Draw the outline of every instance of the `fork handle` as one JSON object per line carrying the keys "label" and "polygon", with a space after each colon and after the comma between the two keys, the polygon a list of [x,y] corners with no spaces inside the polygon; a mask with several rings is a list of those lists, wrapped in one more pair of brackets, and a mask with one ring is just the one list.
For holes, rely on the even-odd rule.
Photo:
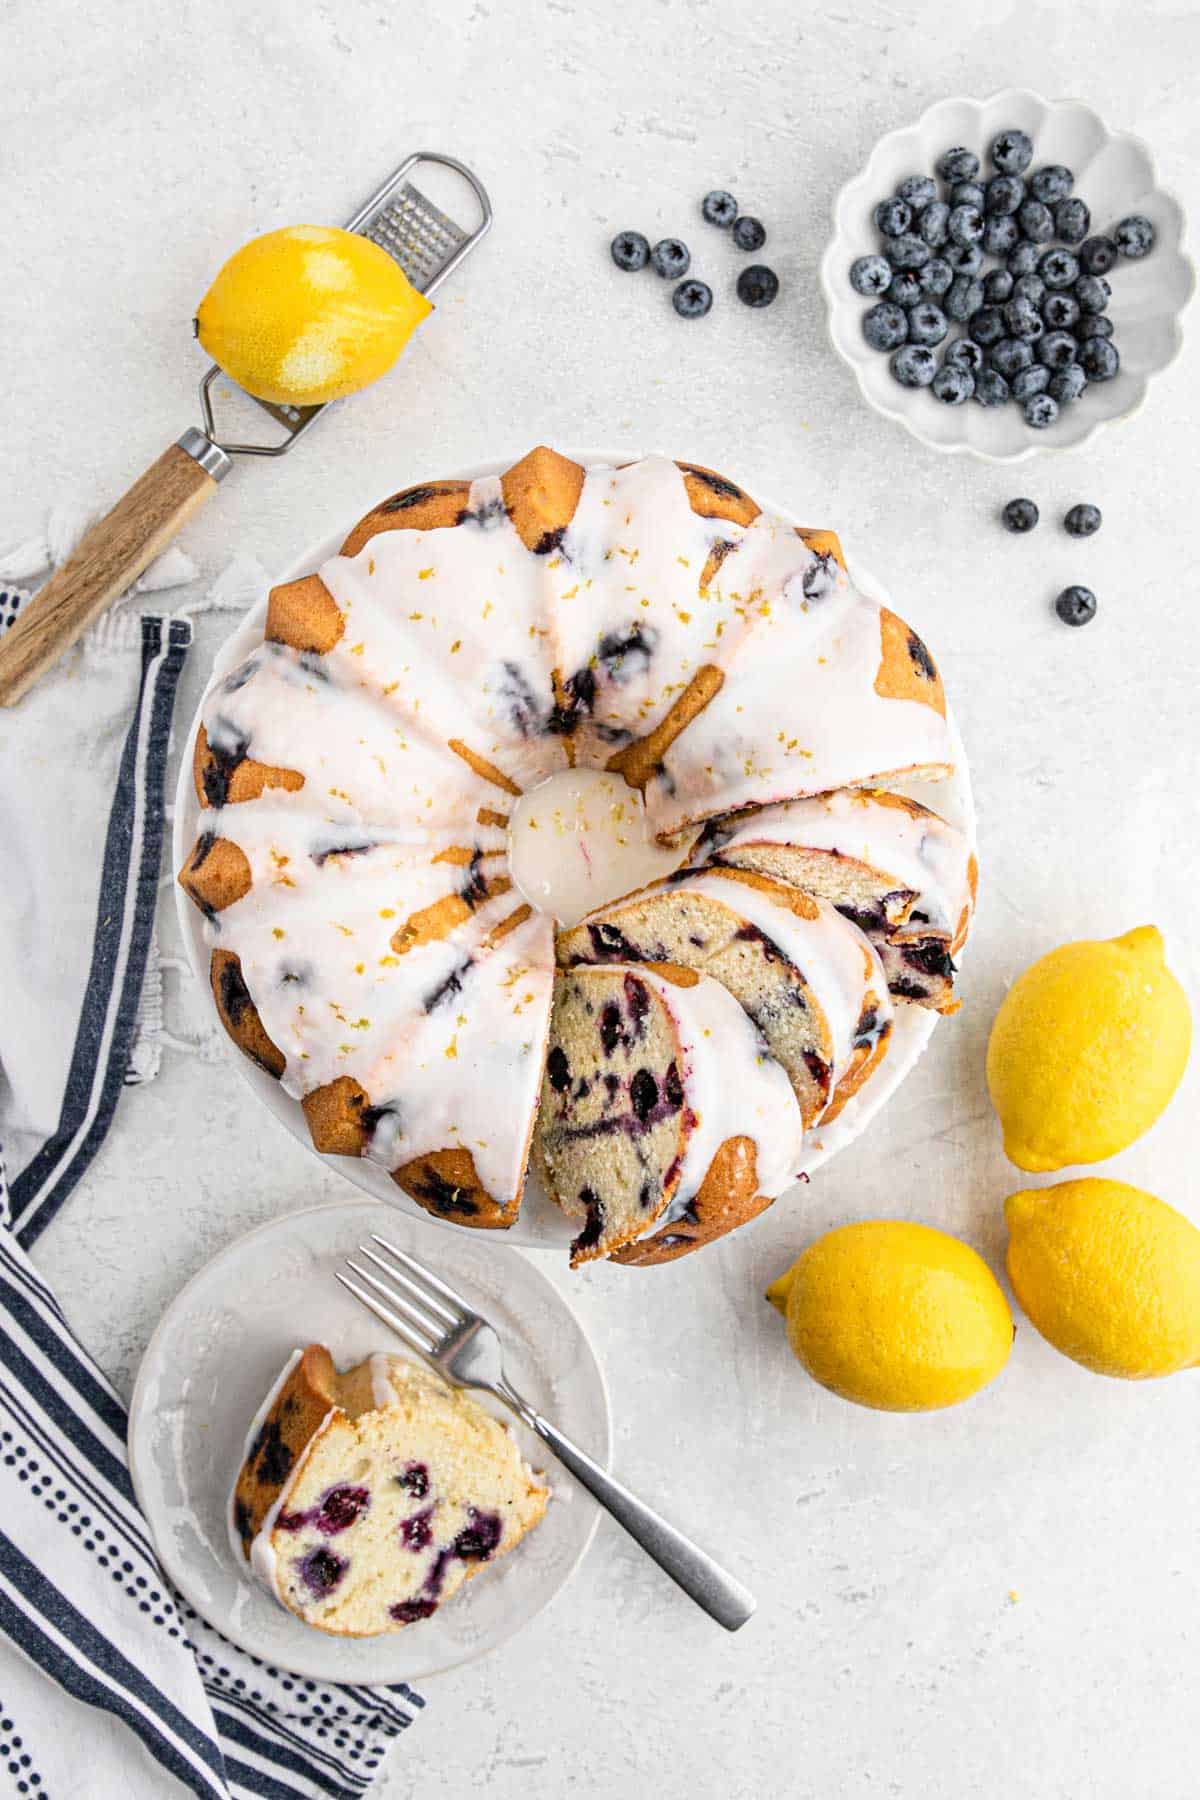
{"label": "fork handle", "polygon": [[522,1421],[546,1443],[558,1459],[692,1600],[728,1631],[736,1631],[752,1616],[757,1603],[748,1590],[694,1543],[620,1483],[505,1384],[495,1391],[516,1410]]}

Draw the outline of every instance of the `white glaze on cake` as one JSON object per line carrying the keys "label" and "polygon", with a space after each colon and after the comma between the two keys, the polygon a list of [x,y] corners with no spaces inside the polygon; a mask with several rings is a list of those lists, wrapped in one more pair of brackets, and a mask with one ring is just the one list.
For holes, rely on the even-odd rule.
{"label": "white glaze on cake", "polygon": [[585,768],[562,770],[520,798],[513,806],[509,829],[509,856],[512,878],[524,897],[564,926],[573,925],[592,909],[676,870],[686,847],[664,848],[650,835],[642,796],[619,775]]}

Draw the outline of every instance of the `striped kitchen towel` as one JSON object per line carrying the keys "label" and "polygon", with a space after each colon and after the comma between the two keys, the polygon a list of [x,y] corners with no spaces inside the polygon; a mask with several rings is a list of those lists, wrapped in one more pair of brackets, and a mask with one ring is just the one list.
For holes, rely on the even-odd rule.
{"label": "striped kitchen towel", "polygon": [[[114,614],[17,708],[0,716],[0,1117],[25,1165],[8,1182],[0,1155],[0,1760],[15,1793],[50,1800],[160,1800],[169,1793],[275,1800],[351,1799],[365,1793],[391,1745],[424,1703],[410,1688],[333,1688],[291,1676],[236,1649],[203,1623],[166,1585],[134,1496],[126,1458],[126,1412],[120,1397],[74,1335],[54,1294],[39,1277],[28,1250],[64,1205],[102,1143],[131,1068],[141,988],[151,946],[163,835],[165,766],[174,693],[192,636],[188,618]],[[0,591],[0,630],[17,614],[23,595]]]}

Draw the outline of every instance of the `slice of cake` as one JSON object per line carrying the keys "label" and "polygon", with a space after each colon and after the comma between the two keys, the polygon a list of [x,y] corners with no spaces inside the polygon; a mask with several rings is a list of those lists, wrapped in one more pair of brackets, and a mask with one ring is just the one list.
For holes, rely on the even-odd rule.
{"label": "slice of cake", "polygon": [[512,1549],[542,1518],[550,1491],[525,1463],[511,1434],[465,1392],[451,1388],[431,1371],[397,1356],[375,1354],[339,1375],[327,1348],[312,1345],[292,1355],[253,1422],[230,1503],[231,1540],[240,1567],[250,1569],[274,1597],[306,1623],[331,1634],[362,1637],[392,1631],[431,1615],[486,1563]]}

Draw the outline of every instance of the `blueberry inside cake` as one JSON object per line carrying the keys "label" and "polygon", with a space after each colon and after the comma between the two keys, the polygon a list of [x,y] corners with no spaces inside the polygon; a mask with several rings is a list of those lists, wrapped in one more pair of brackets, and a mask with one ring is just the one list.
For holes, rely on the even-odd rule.
{"label": "blueberry inside cake", "polygon": [[523,1460],[511,1434],[466,1393],[451,1388],[432,1372],[398,1357],[378,1353],[340,1375],[325,1347],[314,1344],[292,1355],[254,1420],[230,1502],[231,1542],[237,1559],[280,1603],[316,1629],[344,1636],[367,1636],[394,1631],[429,1617],[485,1566],[515,1547],[544,1515],[549,1490]]}

